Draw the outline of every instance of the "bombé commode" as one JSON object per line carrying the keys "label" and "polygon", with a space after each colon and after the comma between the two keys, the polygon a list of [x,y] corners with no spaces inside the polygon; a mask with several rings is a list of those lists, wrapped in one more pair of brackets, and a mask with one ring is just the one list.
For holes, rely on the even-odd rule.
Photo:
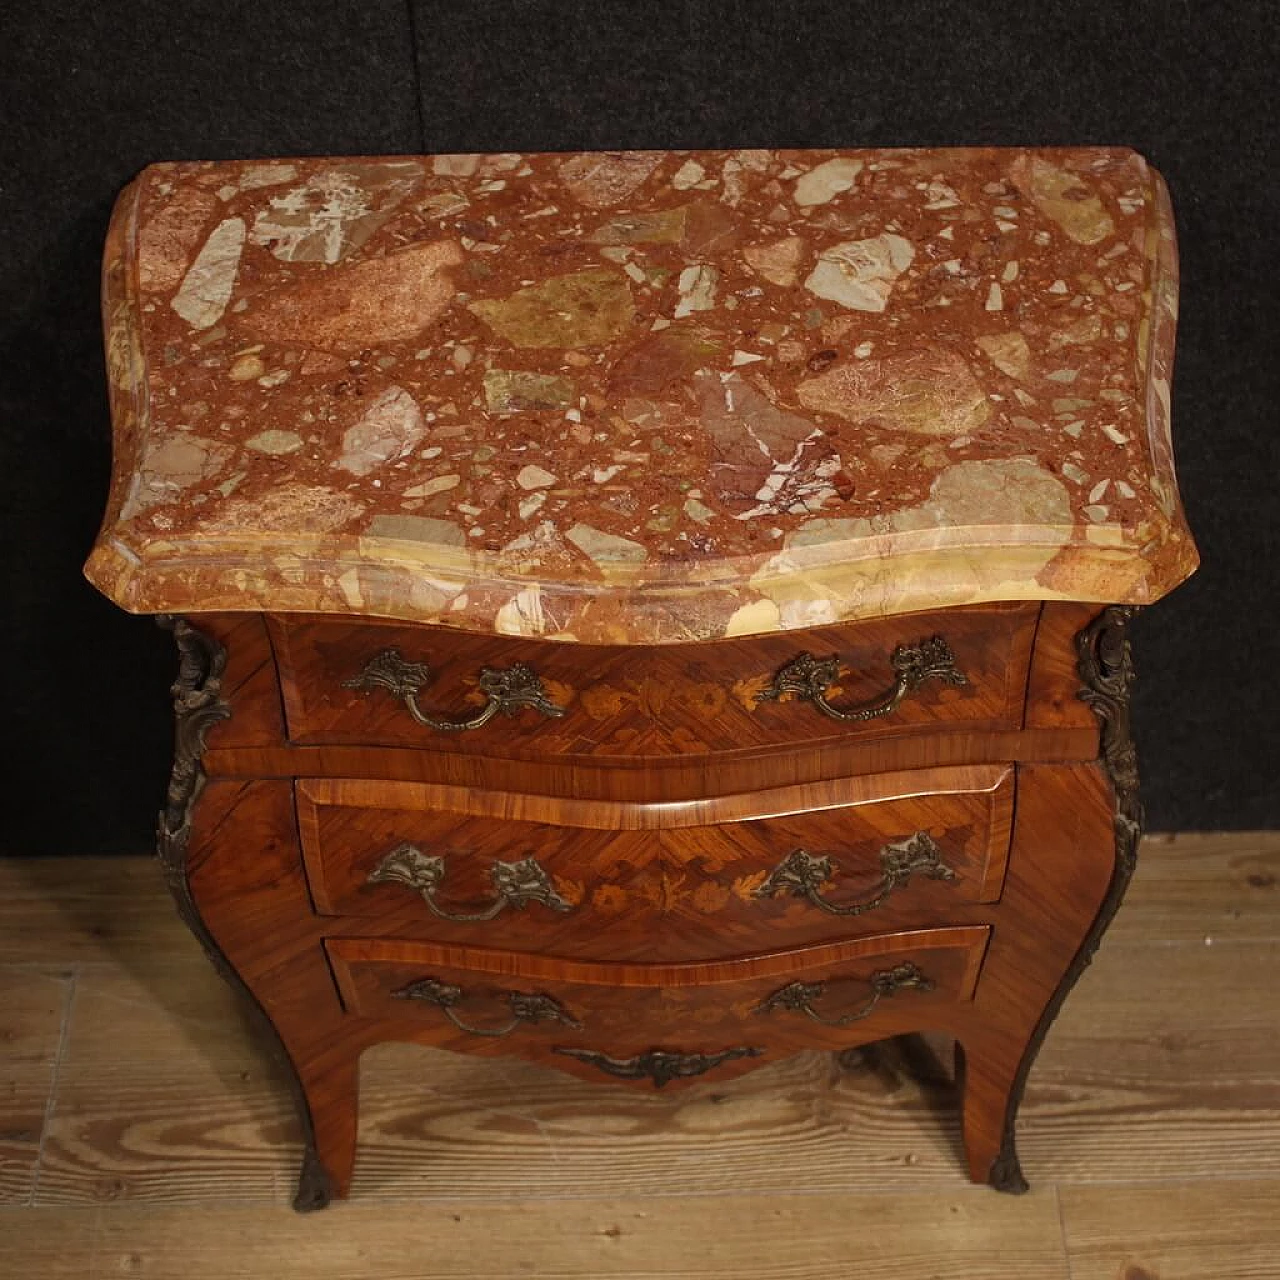
{"label": "bomb\u00e9 commode", "polygon": [[291,1070],[307,1140],[298,1208],[348,1194],[355,1153],[358,1058],[374,1042],[406,1039],[463,1053],[520,1055],[595,1081],[674,1089],[723,1080],[805,1049],[837,1050],[919,1030],[953,1036],[963,1057],[963,1133],[971,1178],[1021,1190],[1013,1137],[1018,1098],[1042,1037],[1122,899],[1142,823],[1129,723],[1128,617],[1192,573],[1197,557],[1179,505],[1170,444],[1169,390],[1178,289],[1174,232],[1164,184],[1138,155],[1118,149],[987,150],[651,152],[285,160],[154,165],[121,195],[108,238],[103,295],[115,436],[113,488],[87,575],[122,608],[159,615],[178,641],[176,758],[159,830],[160,857],[182,914]]}

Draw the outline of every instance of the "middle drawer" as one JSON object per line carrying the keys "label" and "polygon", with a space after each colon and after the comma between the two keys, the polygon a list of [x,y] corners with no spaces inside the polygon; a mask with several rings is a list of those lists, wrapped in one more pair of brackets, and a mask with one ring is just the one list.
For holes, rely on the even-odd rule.
{"label": "middle drawer", "polygon": [[572,800],[426,784],[304,778],[297,782],[297,807],[305,866],[317,912],[343,918],[343,932],[485,944],[570,957],[606,959],[709,959],[900,928],[945,924],[956,906],[999,899],[1009,845],[1014,792],[1013,766],[985,765],[882,774],[679,803],[635,804]]}

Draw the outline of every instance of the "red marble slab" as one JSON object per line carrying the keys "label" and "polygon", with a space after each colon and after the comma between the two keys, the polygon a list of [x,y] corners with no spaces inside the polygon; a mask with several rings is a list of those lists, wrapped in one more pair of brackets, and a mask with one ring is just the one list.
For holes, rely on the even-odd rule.
{"label": "red marble slab", "polygon": [[1177,496],[1169,433],[1169,388],[1177,302],[1177,247],[1162,179],[1131,150],[700,151],[283,160],[153,165],[120,196],[104,262],[104,306],[115,435],[115,468],[106,518],[85,572],[100,589],[130,611],[299,610],[364,614],[584,642],[666,642],[794,628],[974,601],[1053,598],[1149,603],[1183,580],[1198,562]]}

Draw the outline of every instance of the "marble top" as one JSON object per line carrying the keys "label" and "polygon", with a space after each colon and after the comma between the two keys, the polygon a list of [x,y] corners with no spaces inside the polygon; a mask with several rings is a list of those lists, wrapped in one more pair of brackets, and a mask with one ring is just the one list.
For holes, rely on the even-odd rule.
{"label": "marble top", "polygon": [[1128,149],[629,152],[179,163],[150,166],[120,197],[107,239],[103,294],[116,450],[107,515],[85,571],[100,589],[129,611],[334,611],[592,643],[662,643],[796,628],[984,600],[1051,599],[1147,603],[1176,586],[1198,563],[1176,492],[1169,428],[1169,389],[1177,305],[1176,247],[1168,197],[1159,175]]}

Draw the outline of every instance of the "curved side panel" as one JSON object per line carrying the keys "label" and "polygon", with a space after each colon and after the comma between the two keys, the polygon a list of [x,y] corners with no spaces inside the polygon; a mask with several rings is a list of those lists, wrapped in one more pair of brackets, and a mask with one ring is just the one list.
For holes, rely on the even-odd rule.
{"label": "curved side panel", "polygon": [[259,1029],[283,1067],[291,1085],[303,1131],[305,1147],[298,1190],[293,1205],[303,1211],[325,1207],[333,1194],[333,1179],[318,1158],[312,1111],[295,1064],[268,1014],[224,952],[204,921],[192,891],[189,856],[197,803],[205,789],[206,779],[200,762],[209,728],[232,715],[230,706],[221,700],[221,683],[226,664],[226,651],[219,643],[183,619],[162,614],[158,623],[172,632],[179,651],[179,674],[172,688],[175,713],[175,757],[164,808],[158,817],[157,854],[180,916],[202,946],[220,975],[242,996]]}
{"label": "curved side panel", "polygon": [[1136,753],[1130,730],[1130,694],[1134,673],[1126,626],[1137,610],[1128,606],[1110,606],[1098,614],[1076,637],[1077,665],[1083,687],[1077,696],[1094,711],[1101,725],[1101,762],[1112,787],[1114,852],[1109,882],[1097,912],[1071,963],[1046,1006],[1021,1057],[1008,1097],[1000,1148],[985,1177],[998,1190],[1019,1194],[1029,1189],[1016,1153],[1016,1118],[1028,1076],[1046,1036],[1068,995],[1090,964],[1123,899],[1135,869],[1143,821]]}

